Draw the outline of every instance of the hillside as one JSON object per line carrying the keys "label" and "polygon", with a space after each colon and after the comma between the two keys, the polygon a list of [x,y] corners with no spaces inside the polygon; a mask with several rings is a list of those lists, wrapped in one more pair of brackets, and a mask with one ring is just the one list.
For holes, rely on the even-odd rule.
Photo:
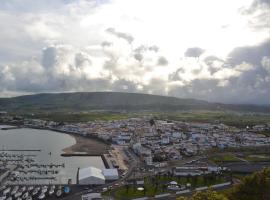
{"label": "hillside", "polygon": [[270,112],[270,107],[266,107],[250,105],[234,105],[214,103],[210,103],[205,101],[192,99],[183,99],[172,97],[153,95],[133,93],[107,92],[78,92],[76,93],[48,93],[22,96],[10,98],[0,98],[0,110],[15,111],[66,111],[79,111],[102,110],[116,110],[137,111],[142,110],[159,111],[192,110],[226,110],[247,111]]}

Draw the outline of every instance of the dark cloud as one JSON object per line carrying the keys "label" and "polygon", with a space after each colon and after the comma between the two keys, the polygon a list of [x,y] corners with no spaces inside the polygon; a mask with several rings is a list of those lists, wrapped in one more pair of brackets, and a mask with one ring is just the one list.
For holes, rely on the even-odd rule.
{"label": "dark cloud", "polygon": [[107,30],[105,31],[109,33],[125,40],[129,43],[131,44],[132,43],[134,39],[132,35],[125,33],[121,32],[117,32],[114,28],[110,28],[106,29]]}
{"label": "dark cloud", "polygon": [[241,64],[241,63],[245,62],[250,63],[254,65],[259,66],[261,65],[261,61],[264,56],[270,56],[270,40],[268,40],[256,46],[248,46],[235,48],[228,56],[228,62],[233,65]]}
{"label": "dark cloud", "polygon": [[45,48],[43,51],[42,62],[41,64],[46,68],[51,68],[55,65],[56,61],[56,54],[57,49],[53,47],[47,47],[49,48]]}
{"label": "dark cloud", "polygon": [[205,52],[205,50],[198,47],[194,47],[192,48],[188,48],[185,53],[185,56],[188,57],[201,57],[199,56]]}
{"label": "dark cloud", "polygon": [[134,58],[140,62],[143,60],[143,55],[140,53],[135,53],[134,56]]}
{"label": "dark cloud", "polygon": [[112,43],[107,41],[105,41],[101,43],[101,46],[104,47],[108,47],[112,45]]}
{"label": "dark cloud", "polygon": [[167,66],[168,64],[168,60],[163,56],[162,56],[158,58],[157,65],[163,66]]}
{"label": "dark cloud", "polygon": [[207,66],[208,66],[208,70],[210,71],[211,75],[212,75],[218,71],[219,69],[220,71],[219,66],[216,66],[217,62],[219,65],[221,62],[224,68],[224,64],[223,64],[225,61],[215,56],[209,56],[205,58],[204,61]]}
{"label": "dark cloud", "polygon": [[168,78],[169,78],[170,81],[182,81],[181,74],[184,74],[185,72],[184,68],[178,68],[175,72],[171,73]]}
{"label": "dark cloud", "polygon": [[148,48],[150,51],[158,52],[159,51],[159,47],[158,47],[155,45],[151,46]]}

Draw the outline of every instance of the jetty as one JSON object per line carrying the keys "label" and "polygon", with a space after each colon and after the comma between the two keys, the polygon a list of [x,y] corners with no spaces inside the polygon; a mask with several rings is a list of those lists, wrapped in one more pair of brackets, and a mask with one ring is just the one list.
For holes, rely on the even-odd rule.
{"label": "jetty", "polygon": [[4,125],[0,125],[0,130],[5,130],[18,129],[19,127],[18,126]]}

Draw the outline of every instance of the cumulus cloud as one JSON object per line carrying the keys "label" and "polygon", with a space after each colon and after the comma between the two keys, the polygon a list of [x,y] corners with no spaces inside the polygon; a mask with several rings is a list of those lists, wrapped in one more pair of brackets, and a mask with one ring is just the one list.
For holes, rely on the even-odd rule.
{"label": "cumulus cloud", "polygon": [[[198,98],[212,101],[236,103],[269,103],[270,93],[270,41],[260,34],[267,33],[268,24],[263,20],[263,16],[267,16],[269,1],[263,0],[256,0],[252,5],[254,11],[244,14],[239,14],[239,9],[243,3],[235,2],[212,3],[217,10],[215,21],[204,15],[205,10],[193,8],[195,0],[183,2],[177,1],[169,5],[166,1],[158,1],[150,0],[146,2],[141,0],[132,1],[113,0],[115,1],[100,0],[56,1],[50,0],[45,3],[41,1],[27,0],[28,4],[15,0],[9,1],[5,0],[0,2],[0,23],[1,27],[0,38],[0,90],[2,96],[43,92],[94,91],[116,91],[137,92],[167,95],[186,98]],[[155,4],[151,16],[148,9],[142,8],[140,3],[144,3],[148,6]],[[194,18],[189,9],[194,9],[202,18]],[[248,24],[247,34],[237,29]],[[159,16],[167,5],[170,12]],[[239,21],[228,18],[228,13],[234,17],[239,17]],[[196,1],[197,7],[203,7],[204,3]],[[182,24],[178,29],[176,24]],[[225,29],[223,24],[228,24]],[[251,5],[247,2],[246,7]],[[224,12],[224,16],[219,14]]]}
{"label": "cumulus cloud", "polygon": [[168,65],[168,60],[164,57],[162,56],[158,58],[157,65],[165,66]]}
{"label": "cumulus cloud", "polygon": [[125,33],[116,31],[114,28],[109,28],[106,30],[109,34],[110,33],[116,36],[125,40],[129,43],[132,43],[134,39],[132,35]]}
{"label": "cumulus cloud", "polygon": [[200,57],[205,51],[205,50],[198,47],[194,47],[192,48],[188,48],[185,53],[185,56],[188,57]]}

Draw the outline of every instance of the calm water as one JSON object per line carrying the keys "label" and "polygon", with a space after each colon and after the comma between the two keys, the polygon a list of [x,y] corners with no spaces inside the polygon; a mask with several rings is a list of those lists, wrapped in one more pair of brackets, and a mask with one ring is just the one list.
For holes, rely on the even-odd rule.
{"label": "calm water", "polygon": [[41,152],[13,152],[20,155],[20,153],[27,154],[36,154],[36,163],[43,164],[48,164],[52,163],[57,164],[65,164],[65,168],[61,168],[59,174],[57,174],[57,183],[67,183],[68,179],[72,179],[72,183],[76,183],[76,176],[78,167],[82,168],[84,167],[93,166],[101,169],[105,168],[102,160],[100,156],[86,157],[63,157],[59,155],[64,152],[61,150],[76,143],[75,139],[71,136],[66,134],[46,130],[26,129],[14,129],[12,130],[0,130],[0,150],[19,149],[41,149]]}

